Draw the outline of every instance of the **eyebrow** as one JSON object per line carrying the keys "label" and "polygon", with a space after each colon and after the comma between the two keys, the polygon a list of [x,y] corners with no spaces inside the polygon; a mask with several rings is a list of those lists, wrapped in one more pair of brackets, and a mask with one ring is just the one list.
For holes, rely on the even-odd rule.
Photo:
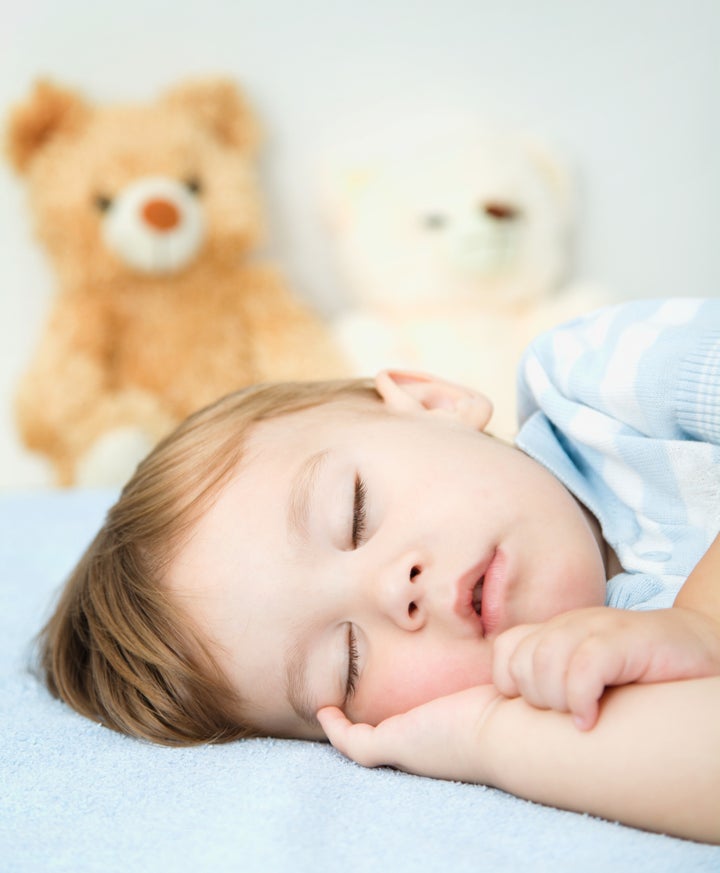
{"label": "eyebrow", "polygon": [[308,457],[301,466],[293,481],[289,495],[287,523],[291,534],[306,539],[308,530],[308,520],[315,491],[318,483],[320,471],[329,453],[328,450],[322,450]]}
{"label": "eyebrow", "polygon": [[301,642],[289,647],[286,653],[285,661],[286,679],[286,691],[289,703],[299,718],[312,727],[319,728],[319,723],[316,717],[316,708],[310,694],[307,681],[307,645]]}

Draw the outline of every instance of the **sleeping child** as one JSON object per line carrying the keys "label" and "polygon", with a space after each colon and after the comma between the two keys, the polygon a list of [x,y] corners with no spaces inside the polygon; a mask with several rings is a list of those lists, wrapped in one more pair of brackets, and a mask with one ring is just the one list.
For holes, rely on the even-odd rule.
{"label": "sleeping child", "polygon": [[165,744],[213,743],[260,735],[328,740],[365,766],[389,765],[426,776],[489,784],[529,799],[683,837],[720,843],[720,333],[720,301],[676,299],[622,303],[542,335],[527,351],[520,369],[520,430],[514,446],[487,433],[493,407],[487,396],[430,375],[384,371],[373,380],[258,385],[238,392],[191,416],[142,462],[73,573],[40,639],[40,667],[48,688],[78,711],[118,731]]}

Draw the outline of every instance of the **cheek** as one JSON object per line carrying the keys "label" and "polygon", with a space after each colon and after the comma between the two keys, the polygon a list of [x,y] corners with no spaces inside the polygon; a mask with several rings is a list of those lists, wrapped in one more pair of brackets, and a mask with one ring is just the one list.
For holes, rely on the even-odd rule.
{"label": "cheek", "polygon": [[570,555],[565,564],[555,565],[552,574],[547,576],[538,584],[534,586],[522,605],[525,615],[529,616],[528,620],[535,622],[545,621],[561,613],[576,609],[601,606],[605,603],[606,581],[601,556],[592,554],[594,543],[589,543],[586,553],[575,556]]}
{"label": "cheek", "polygon": [[415,652],[396,652],[382,664],[370,665],[355,706],[349,708],[349,714],[352,720],[375,724],[389,717],[406,711],[430,700],[476,685],[490,682],[491,670],[491,644],[473,639],[460,646],[450,655],[445,649],[439,652],[425,651],[419,655]]}

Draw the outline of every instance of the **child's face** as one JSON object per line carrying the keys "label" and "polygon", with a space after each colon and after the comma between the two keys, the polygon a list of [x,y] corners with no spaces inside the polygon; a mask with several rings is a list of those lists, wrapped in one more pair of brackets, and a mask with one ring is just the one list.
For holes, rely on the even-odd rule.
{"label": "child's face", "polygon": [[[397,384],[385,373],[378,382],[385,404],[370,409],[367,403],[328,404],[256,425],[237,473],[202,518],[172,567],[167,580],[201,630],[218,646],[218,659],[248,705],[248,716],[271,734],[312,738],[324,736],[313,715],[322,705],[341,705],[352,720],[374,723],[427,700],[490,680],[492,641],[500,632],[519,623],[540,621],[569,609],[603,604],[605,584],[604,551],[595,524],[554,476],[521,452],[478,431],[488,418],[481,401],[459,402],[458,389],[438,383]],[[473,608],[483,576],[481,616]],[[349,675],[356,673],[354,693],[348,695]]]}

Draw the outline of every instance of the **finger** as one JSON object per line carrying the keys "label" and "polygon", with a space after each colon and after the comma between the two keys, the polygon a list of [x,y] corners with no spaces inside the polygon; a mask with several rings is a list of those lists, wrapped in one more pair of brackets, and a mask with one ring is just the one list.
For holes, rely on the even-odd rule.
{"label": "finger", "polygon": [[342,743],[342,738],[346,735],[348,727],[352,724],[342,710],[334,706],[329,706],[319,709],[316,715],[321,726],[327,737],[333,745],[336,745],[336,740]]}
{"label": "finger", "polygon": [[527,689],[521,684],[524,697],[535,705],[552,709],[561,712],[566,712],[572,709],[568,696],[568,669],[573,660],[578,649],[583,644],[584,634],[583,629],[576,625],[569,625],[559,628],[551,634],[539,634],[534,641],[534,648],[528,655],[529,663],[528,668]]}
{"label": "finger", "polygon": [[373,726],[366,724],[353,724],[338,707],[324,707],[317,712],[316,716],[332,745],[347,757],[366,767],[373,767],[388,763],[383,757],[379,739],[376,735],[376,730]]}
{"label": "finger", "polygon": [[553,708],[563,712],[567,710],[564,679],[568,641],[555,629],[549,629],[544,625],[537,625],[521,639],[507,660],[506,669],[515,692],[532,705],[541,708]]}
{"label": "finger", "polygon": [[[587,638],[586,623],[559,618],[538,626],[537,632],[525,638],[520,644],[510,661],[509,666],[520,693],[526,701],[539,708],[550,708],[564,713],[571,709],[568,694],[567,673],[577,651],[583,647]],[[588,698],[584,697],[582,703],[587,703]],[[591,671],[592,663],[586,666]]]}
{"label": "finger", "polygon": [[566,708],[563,682],[565,665],[559,645],[561,641],[556,634],[550,635],[543,629],[523,640],[510,659],[509,667],[521,695],[531,705],[541,708],[553,708],[561,711]]}
{"label": "finger", "polygon": [[331,706],[320,708],[316,715],[322,728],[332,745],[348,757],[353,757],[349,752],[351,744],[350,734],[353,724],[347,717],[343,711],[337,707]]}
{"label": "finger", "polygon": [[596,724],[599,714],[599,702],[607,686],[616,684],[623,673],[625,658],[622,648],[608,645],[607,641],[597,636],[593,636],[586,639],[574,652],[568,664],[566,679],[566,692],[568,709],[573,715],[576,725],[583,730],[590,730]]}
{"label": "finger", "polygon": [[572,715],[574,723],[579,730],[584,731],[588,731],[592,729],[597,722],[599,714],[599,704],[596,700],[593,704],[588,704],[582,713],[576,713]]}
{"label": "finger", "polygon": [[493,643],[492,658],[492,680],[494,685],[504,697],[518,697],[521,693],[514,671],[511,668],[511,661],[520,644],[527,638],[535,633],[539,625],[533,624],[515,625],[498,636]]}

